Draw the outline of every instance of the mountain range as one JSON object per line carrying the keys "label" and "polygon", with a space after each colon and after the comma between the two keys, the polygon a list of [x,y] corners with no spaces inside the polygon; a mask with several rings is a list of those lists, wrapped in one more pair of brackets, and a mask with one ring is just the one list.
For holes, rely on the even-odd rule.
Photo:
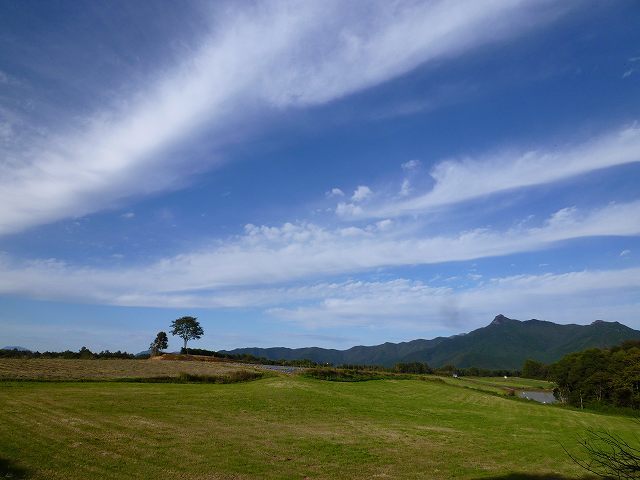
{"label": "mountain range", "polygon": [[434,368],[450,364],[460,368],[474,367],[492,369],[520,369],[527,358],[551,364],[569,353],[595,347],[602,348],[609,347],[631,339],[640,339],[640,332],[617,322],[595,321],[588,325],[568,324],[564,325],[536,319],[521,321],[499,315],[488,325],[465,334],[427,340],[421,339],[398,343],[386,343],[374,346],[355,346],[346,350],[327,349],[314,347],[292,349],[283,347],[267,348],[241,348],[223,352],[234,354],[249,354],[274,360],[308,359],[319,363],[373,365],[391,366],[399,362],[425,362]]}

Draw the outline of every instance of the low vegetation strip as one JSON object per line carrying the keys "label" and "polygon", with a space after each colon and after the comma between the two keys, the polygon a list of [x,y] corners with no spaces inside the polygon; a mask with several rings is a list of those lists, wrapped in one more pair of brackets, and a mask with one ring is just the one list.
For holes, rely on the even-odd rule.
{"label": "low vegetation strip", "polygon": [[421,380],[442,381],[439,377],[432,375],[406,374],[390,372],[381,370],[370,370],[343,368],[311,368],[304,370],[303,376],[319,380],[339,382],[356,382],[387,379],[388,380]]}
{"label": "low vegetation strip", "polygon": [[308,369],[303,375],[309,378],[328,381],[343,382],[356,382],[374,380],[378,380],[392,377],[392,374],[384,372],[365,370],[346,369],[324,368],[315,368],[313,369]]}
{"label": "low vegetation strip", "polygon": [[224,375],[201,375],[185,373],[183,372],[176,376],[142,377],[134,378],[136,377],[129,378],[117,379],[117,381],[124,381],[142,383],[201,383],[224,384],[236,383],[261,379],[268,375],[264,372],[241,370],[237,370]]}
{"label": "low vegetation strip", "polygon": [[168,377],[177,378],[181,375],[206,376],[216,377],[236,375],[243,371],[263,375],[264,372],[250,366],[225,363],[209,362],[177,361],[131,360],[81,360],[59,359],[0,359],[0,380],[91,380],[109,380],[163,378]]}

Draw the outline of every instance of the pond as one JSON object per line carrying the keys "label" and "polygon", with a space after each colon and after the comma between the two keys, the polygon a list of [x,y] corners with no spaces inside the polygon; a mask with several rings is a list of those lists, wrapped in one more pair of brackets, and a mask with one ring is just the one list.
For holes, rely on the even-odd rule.
{"label": "pond", "polygon": [[556,403],[557,401],[552,392],[544,391],[519,391],[519,396],[526,399],[548,404]]}

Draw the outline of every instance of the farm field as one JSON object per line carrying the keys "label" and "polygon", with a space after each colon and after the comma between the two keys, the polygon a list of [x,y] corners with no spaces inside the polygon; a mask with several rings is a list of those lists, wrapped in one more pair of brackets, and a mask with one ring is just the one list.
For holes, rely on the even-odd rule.
{"label": "farm field", "polygon": [[117,359],[83,360],[77,359],[0,359],[0,380],[14,379],[20,380],[91,380],[129,378],[176,377],[182,373],[197,375],[224,375],[241,370],[256,370],[249,365],[218,362],[168,360],[139,360]]}
{"label": "farm field", "polygon": [[279,478],[534,478],[521,475],[555,475],[548,478],[582,478],[583,473],[566,455],[559,444],[571,447],[586,427],[609,428],[630,439],[638,425],[629,419],[518,401],[433,380],[380,380],[352,383],[329,382],[297,376],[275,374],[262,380],[225,385],[207,384],[148,384],[101,382],[0,382],[0,468],[16,477],[40,479],[133,478],[220,479]]}

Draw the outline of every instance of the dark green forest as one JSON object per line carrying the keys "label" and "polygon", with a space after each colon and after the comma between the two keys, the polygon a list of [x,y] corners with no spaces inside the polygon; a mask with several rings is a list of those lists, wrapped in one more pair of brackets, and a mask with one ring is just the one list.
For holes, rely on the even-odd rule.
{"label": "dark green forest", "polygon": [[628,340],[620,345],[606,349],[593,348],[569,354],[553,364],[547,365],[529,359],[523,364],[522,377],[546,379],[556,383],[555,395],[562,402],[581,408],[603,405],[622,407],[640,408],[640,340]]}

